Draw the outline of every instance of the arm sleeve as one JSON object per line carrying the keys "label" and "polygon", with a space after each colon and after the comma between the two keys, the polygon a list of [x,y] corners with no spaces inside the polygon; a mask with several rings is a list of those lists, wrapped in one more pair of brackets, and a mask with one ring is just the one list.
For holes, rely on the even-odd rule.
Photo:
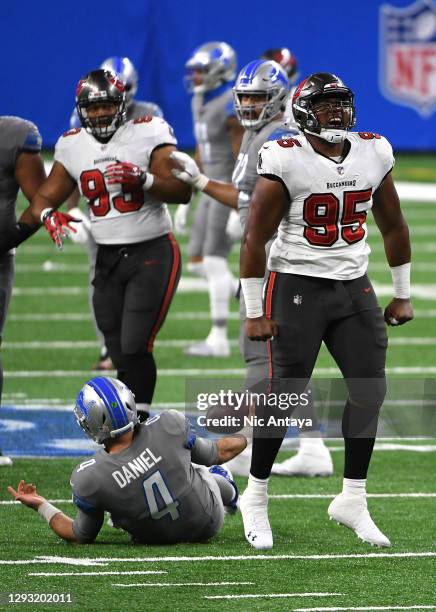
{"label": "arm sleeve", "polygon": [[29,127],[25,136],[23,143],[21,147],[21,152],[40,153],[42,146],[42,139],[38,129],[34,124],[28,122]]}
{"label": "arm sleeve", "polygon": [[388,140],[382,136],[381,138],[377,138],[373,140],[377,153],[378,157],[380,161],[380,172],[379,181],[374,191],[380,186],[384,179],[392,170],[394,166],[395,162],[393,151],[392,147]]}
{"label": "arm sleeve", "polygon": [[104,518],[104,512],[99,510],[95,510],[91,512],[86,512],[79,507],[78,512],[72,526],[75,537],[81,543],[90,543],[94,541],[98,534],[102,526]]}
{"label": "arm sleeve", "polygon": [[218,460],[219,454],[217,445],[216,441],[203,438],[197,436],[195,442],[191,449],[191,460],[195,463],[202,465],[209,466],[216,464]]}

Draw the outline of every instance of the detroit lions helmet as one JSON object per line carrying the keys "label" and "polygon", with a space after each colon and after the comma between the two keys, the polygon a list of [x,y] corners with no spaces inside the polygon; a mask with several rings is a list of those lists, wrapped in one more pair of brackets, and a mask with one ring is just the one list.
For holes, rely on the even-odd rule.
{"label": "detroit lions helmet", "polygon": [[125,384],[115,378],[98,376],[91,379],[83,386],[77,397],[74,412],[77,422],[87,436],[99,444],[103,444],[106,440],[116,438],[133,429],[139,422],[134,395]]}
{"label": "detroit lions helmet", "polygon": [[209,42],[197,48],[185,65],[186,74],[184,80],[187,90],[191,93],[204,93],[215,89],[225,82],[231,81],[235,78],[237,61],[236,54],[232,47],[224,42]]}
{"label": "detroit lions helmet", "polygon": [[125,86],[127,105],[131,102],[137,93],[138,85],[138,74],[131,60],[126,57],[115,56],[108,58],[102,62],[100,68],[104,70],[108,70],[117,74],[120,79],[124,82]]}
{"label": "detroit lions helmet", "polygon": [[[347,87],[339,77],[330,73],[314,73],[302,81],[296,89],[292,99],[292,107],[294,118],[300,130],[317,136],[331,143],[344,142],[348,131],[356,124],[354,100],[354,95],[351,89]],[[318,117],[318,113],[330,112],[329,121],[325,124],[321,125]],[[334,111],[333,103],[326,100],[336,98]]]}
{"label": "detroit lions helmet", "polygon": [[295,55],[291,52],[289,48],[283,47],[269,49],[261,55],[261,59],[267,59],[275,61],[282,66],[286,72],[291,86],[295,83],[299,76],[298,71],[297,61]]}
{"label": "detroit lions helmet", "polygon": [[[110,139],[118,128],[126,120],[125,86],[115,73],[107,70],[99,69],[91,72],[84,76],[79,82],[76,89],[76,108],[82,126],[95,137],[100,140],[106,141]],[[93,104],[113,103],[116,107],[115,114],[109,113],[106,115],[95,118],[88,117],[88,108]]]}
{"label": "detroit lions helmet", "polygon": [[[233,89],[235,110],[239,121],[243,127],[249,130],[257,130],[265,125],[280,112],[284,109],[289,90],[289,82],[285,71],[277,62],[270,60],[256,60],[251,62],[242,69],[237,78]],[[259,102],[243,103],[243,98],[249,96],[253,100],[259,97]]]}

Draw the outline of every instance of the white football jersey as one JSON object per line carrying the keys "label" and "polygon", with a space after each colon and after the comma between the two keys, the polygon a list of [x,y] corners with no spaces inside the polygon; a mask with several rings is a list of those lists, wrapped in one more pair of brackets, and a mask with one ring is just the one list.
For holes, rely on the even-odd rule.
{"label": "white football jersey", "polygon": [[366,216],[372,205],[372,195],[395,164],[392,149],[387,139],[376,134],[361,132],[351,132],[346,136],[350,144],[348,154],[339,163],[315,152],[303,134],[288,139],[265,143],[259,152],[258,171],[259,175],[273,175],[281,178],[289,193],[291,202],[289,210],[279,225],[278,234],[271,248],[268,264],[268,268],[274,271],[342,280],[350,280],[362,276],[367,270],[370,248],[366,241],[367,233]]}
{"label": "white football jersey", "polygon": [[141,188],[136,190],[125,188],[120,184],[108,185],[104,175],[107,166],[120,161],[133,163],[148,171],[151,155],[155,148],[165,144],[176,145],[177,142],[172,129],[161,117],[144,116],[127,122],[118,129],[107,144],[101,143],[83,128],[73,129],[61,136],[56,145],[54,159],[63,165],[72,178],[76,181],[81,193],[88,203],[90,211],[91,231],[97,244],[129,244],[150,240],[168,233],[172,228],[171,219],[166,205]]}

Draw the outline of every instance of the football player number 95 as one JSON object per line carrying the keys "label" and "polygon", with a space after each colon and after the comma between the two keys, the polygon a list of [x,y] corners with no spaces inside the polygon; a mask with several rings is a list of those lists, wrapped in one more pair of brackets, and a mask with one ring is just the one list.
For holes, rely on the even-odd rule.
{"label": "football player number 95", "polygon": [[304,236],[311,245],[326,247],[331,247],[341,235],[342,239],[349,244],[353,244],[363,239],[365,235],[365,231],[363,227],[367,215],[366,211],[356,212],[357,204],[368,202],[371,197],[372,189],[361,191],[352,191],[343,193],[343,202],[342,217],[340,222],[341,228],[340,233],[338,225],[340,210],[340,201],[333,193],[312,194],[304,201],[303,210],[303,218],[307,225],[304,229]]}
{"label": "football player number 95", "polygon": [[[107,189],[103,173],[98,169],[83,171],[80,177],[81,189],[84,196],[88,201],[89,205],[92,209],[94,216],[101,217],[107,215],[110,209],[110,195]],[[113,207],[121,213],[132,212],[140,209],[144,202],[144,192],[141,186],[139,189],[126,188],[121,184],[123,195],[112,197]]]}

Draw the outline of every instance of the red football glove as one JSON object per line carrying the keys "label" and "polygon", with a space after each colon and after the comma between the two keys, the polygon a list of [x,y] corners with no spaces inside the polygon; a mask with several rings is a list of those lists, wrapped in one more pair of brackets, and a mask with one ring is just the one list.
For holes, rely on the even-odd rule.
{"label": "red football glove", "polygon": [[128,187],[135,189],[141,188],[146,178],[146,173],[138,165],[127,162],[117,162],[119,163],[112,164],[108,166],[105,172],[105,177],[109,185],[120,183]]}
{"label": "red football glove", "polygon": [[63,243],[64,239],[69,238],[71,230],[74,234],[77,230],[69,224],[72,222],[79,223],[82,221],[73,217],[67,213],[63,213],[58,211],[53,210],[42,215],[42,221],[51,238],[59,250],[63,250]]}

